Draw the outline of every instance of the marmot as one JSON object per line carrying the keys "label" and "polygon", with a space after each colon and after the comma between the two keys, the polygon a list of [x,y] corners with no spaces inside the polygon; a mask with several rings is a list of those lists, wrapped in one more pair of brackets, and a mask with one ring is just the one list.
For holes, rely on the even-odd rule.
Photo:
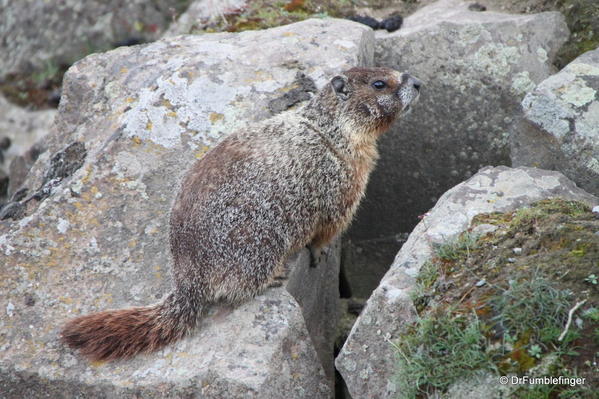
{"label": "marmot", "polygon": [[408,74],[385,68],[353,68],[335,77],[304,106],[296,112],[281,114],[229,135],[194,164],[185,176],[170,215],[170,247],[173,258],[174,290],[161,302],[152,306],[106,311],[76,318],[68,322],[62,332],[62,340],[91,360],[110,360],[156,350],[186,335],[195,325],[209,304],[218,302],[237,303],[257,295],[280,274],[289,256],[309,244],[318,248],[328,243],[347,227],[365,191],[369,175],[378,157],[376,139],[418,98],[421,82]]}

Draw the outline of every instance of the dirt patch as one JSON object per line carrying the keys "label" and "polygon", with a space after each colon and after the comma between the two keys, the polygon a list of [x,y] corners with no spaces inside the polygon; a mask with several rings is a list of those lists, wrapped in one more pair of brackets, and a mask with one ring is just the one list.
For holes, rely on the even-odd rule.
{"label": "dirt patch", "polygon": [[12,103],[25,107],[29,107],[33,109],[38,109],[57,108],[60,99],[62,80],[65,73],[69,66],[65,65],[57,65],[52,63],[48,63],[44,70],[28,74],[23,74],[19,75],[15,74],[9,76],[0,83],[0,92]]}
{"label": "dirt patch", "polygon": [[[264,29],[296,22],[309,18],[329,17],[346,18],[361,16],[366,16],[380,20],[393,16],[405,16],[410,14],[420,7],[433,2],[433,0],[406,0],[402,1],[382,0],[364,0],[360,1],[348,0],[326,0],[322,1],[306,0],[275,1],[270,0],[255,0],[248,3],[246,8],[228,10],[221,16],[216,16],[208,20],[202,21],[193,26],[190,32],[197,34],[211,32],[236,32],[248,30]],[[386,21],[381,28],[386,28],[387,24],[397,24],[398,17],[393,20]]]}

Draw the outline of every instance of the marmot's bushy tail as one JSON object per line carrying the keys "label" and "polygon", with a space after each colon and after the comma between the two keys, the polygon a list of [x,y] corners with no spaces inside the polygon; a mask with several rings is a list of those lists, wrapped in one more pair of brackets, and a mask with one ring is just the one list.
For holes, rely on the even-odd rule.
{"label": "marmot's bushy tail", "polygon": [[160,303],[149,307],[140,307],[118,310],[110,310],[76,318],[68,322],[62,330],[62,340],[72,348],[79,349],[82,354],[93,361],[104,361],[131,357],[142,352],[152,352],[183,337],[186,333],[194,327],[201,313],[202,304],[172,293]]}

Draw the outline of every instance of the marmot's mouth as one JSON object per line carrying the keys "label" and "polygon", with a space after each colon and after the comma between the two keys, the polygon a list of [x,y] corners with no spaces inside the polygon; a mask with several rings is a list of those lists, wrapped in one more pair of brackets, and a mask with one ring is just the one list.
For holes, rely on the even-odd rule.
{"label": "marmot's mouth", "polygon": [[407,104],[403,109],[403,113],[406,114],[410,112],[412,108],[412,105],[416,103],[418,100],[420,95],[419,91],[415,91],[415,93],[408,103]]}

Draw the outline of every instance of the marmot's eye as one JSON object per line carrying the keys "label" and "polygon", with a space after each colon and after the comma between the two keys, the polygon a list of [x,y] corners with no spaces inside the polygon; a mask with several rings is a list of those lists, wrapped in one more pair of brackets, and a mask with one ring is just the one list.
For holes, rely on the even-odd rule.
{"label": "marmot's eye", "polygon": [[372,86],[376,89],[382,89],[386,87],[387,86],[385,82],[380,80],[378,80],[374,82],[373,81]]}

